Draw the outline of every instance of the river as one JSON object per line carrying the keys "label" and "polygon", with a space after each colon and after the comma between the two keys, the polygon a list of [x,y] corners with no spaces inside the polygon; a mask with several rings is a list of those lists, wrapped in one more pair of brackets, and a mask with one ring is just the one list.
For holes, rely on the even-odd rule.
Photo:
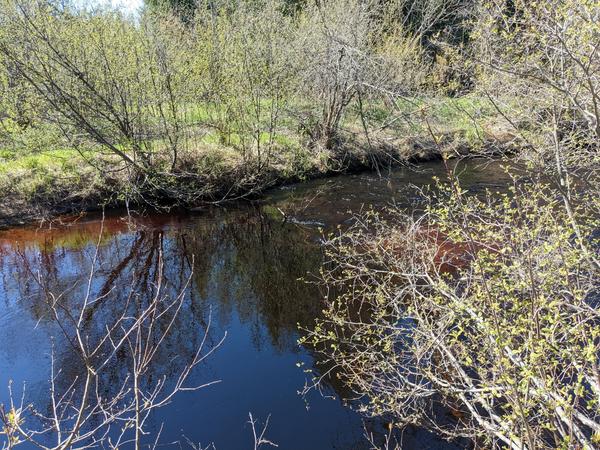
{"label": "river", "polygon": [[[20,399],[24,388],[24,398],[41,412],[50,410],[49,383],[52,347],[56,365],[66,379],[81,370],[81,361],[76,357],[44,303],[45,287],[74,305],[84,297],[92,259],[98,242],[97,266],[90,283],[92,294],[105,296],[89,317],[90,327],[101,330],[106,320],[119,314],[126,297],[133,291],[140,298],[149,295],[160,271],[167,292],[178,293],[190,279],[182,309],[169,336],[152,363],[148,374],[150,381],[175,376],[181,363],[190,358],[208,327],[206,349],[225,338],[221,346],[192,371],[190,384],[221,381],[196,391],[179,393],[175,400],[151,416],[148,430],[155,434],[162,427],[160,441],[166,448],[188,448],[188,441],[222,450],[253,449],[252,431],[247,419],[249,412],[262,423],[270,416],[266,437],[286,450],[368,449],[364,431],[378,433],[385,429],[384,422],[362,418],[344,403],[348,393],[333,380],[326,381],[322,394],[314,390],[305,396],[298,395],[310,376],[306,369],[318,374],[323,367],[311,349],[298,346],[298,326],[309,327],[322,309],[322,293],[317,286],[302,280],[312,280],[322,264],[321,235],[350,224],[353,211],[369,208],[382,209],[391,205],[409,207],[420,198],[410,185],[423,186],[430,184],[433,175],[443,175],[442,164],[434,162],[420,165],[418,170],[407,168],[396,169],[382,178],[370,173],[333,177],[274,189],[258,202],[243,202],[191,212],[154,213],[129,217],[122,211],[108,211],[103,219],[97,212],[40,225],[15,228],[0,232],[0,403],[8,404],[8,386],[11,379],[14,398]],[[463,182],[471,191],[504,186],[507,180],[497,165],[472,162],[459,165]],[[401,438],[405,449],[459,449],[418,428],[405,430]],[[115,363],[106,376],[116,385],[127,376],[127,368]],[[44,289],[35,280],[38,276],[46,282]]]}

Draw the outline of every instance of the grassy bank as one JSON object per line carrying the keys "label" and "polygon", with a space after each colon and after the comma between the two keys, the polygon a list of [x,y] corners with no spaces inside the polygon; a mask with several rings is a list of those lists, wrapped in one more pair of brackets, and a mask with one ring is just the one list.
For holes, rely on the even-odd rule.
{"label": "grassy bank", "polygon": [[233,133],[224,141],[218,132],[205,126],[201,111],[196,110],[189,122],[199,137],[194,140],[194,144],[181,150],[176,168],[166,175],[159,168],[168,166],[168,161],[160,161],[161,151],[156,152],[155,173],[140,182],[141,175],[121,167],[117,158],[89,144],[75,148],[51,128],[13,128],[12,133],[5,133],[0,158],[0,224],[4,226],[48,218],[57,214],[124,205],[127,201],[150,207],[176,205],[190,207],[242,197],[255,196],[272,186],[317,177],[363,170],[376,170],[409,162],[425,161],[438,158],[444,153],[451,157],[509,150],[514,140],[491,105],[476,97],[468,96],[460,98],[418,98],[406,100],[395,113],[383,104],[372,104],[364,114],[370,131],[365,133],[360,113],[351,109],[344,119],[335,148],[326,149],[311,142],[291,119],[303,113],[300,107],[287,114],[280,131],[271,141],[268,135],[260,138],[266,154],[259,162],[255,149],[249,152],[241,143],[249,137]]}
{"label": "grassy bank", "polygon": [[135,19],[111,8],[85,9],[67,5],[58,10],[43,2],[31,2],[25,15],[20,1],[0,0],[0,194],[0,220],[6,223],[48,217],[61,212],[119,205],[192,206],[255,195],[277,184],[350,171],[385,168],[410,161],[430,160],[446,153],[451,156],[504,150],[513,138],[492,104],[473,82],[474,74],[462,55],[431,47],[429,36],[417,31],[464,20],[456,10],[444,7],[444,23],[407,28],[397,20],[405,11],[398,5],[369,5],[351,0],[337,0],[290,10],[286,1],[270,0],[264,2],[216,3],[197,8],[192,17],[180,17],[176,11],[147,9]]}

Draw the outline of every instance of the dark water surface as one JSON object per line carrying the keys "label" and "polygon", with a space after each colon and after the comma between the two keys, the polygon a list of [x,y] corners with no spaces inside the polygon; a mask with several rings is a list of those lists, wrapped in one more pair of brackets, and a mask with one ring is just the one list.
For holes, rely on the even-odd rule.
{"label": "dark water surface", "polygon": [[[207,346],[214,345],[227,333],[224,343],[192,373],[192,385],[220,379],[220,383],[197,391],[180,393],[174,402],[152,416],[151,431],[157,431],[164,422],[161,440],[168,448],[179,448],[175,441],[211,444],[220,450],[252,449],[252,431],[247,422],[249,411],[262,422],[270,415],[270,424],[266,436],[285,450],[368,449],[363,427],[378,433],[385,425],[376,421],[366,421],[343,404],[344,390],[332,380],[321,395],[314,391],[304,398],[298,394],[308,378],[303,369],[321,370],[310,348],[298,347],[298,325],[309,326],[322,310],[322,295],[315,286],[298,280],[318,271],[322,260],[319,228],[329,231],[349,223],[351,212],[367,207],[382,208],[391,204],[408,205],[416,197],[405,189],[411,183],[421,186],[431,183],[432,174],[442,174],[442,164],[433,163],[421,166],[420,172],[402,168],[381,179],[370,173],[314,181],[275,190],[259,203],[247,203],[185,214],[155,214],[128,220],[117,211],[106,215],[103,226],[100,216],[90,214],[77,220],[38,227],[17,228],[0,232],[0,403],[8,403],[8,380],[13,380],[14,395],[20,397],[25,382],[25,399],[42,411],[49,409],[50,348],[54,345],[57,364],[67,374],[77,374],[82,364],[69,348],[44,304],[41,288],[34,282],[34,274],[41,274],[55,293],[63,292],[68,302],[79,302],[85,290],[91,262],[101,230],[97,270],[90,285],[94,294],[108,294],[88,318],[91,327],[101,329],[107,318],[117,316],[131,288],[142,297],[150,291],[163,259],[165,287],[174,293],[182,289],[191,273],[191,283],[174,329],[151,368],[151,377],[174,376],[182,362],[191,358],[210,321]],[[462,181],[473,190],[507,183],[497,166],[471,162],[463,167]],[[408,429],[402,437],[406,449],[458,448],[442,442],[424,431]],[[115,385],[127,375],[127,368],[114,365],[108,375]]]}

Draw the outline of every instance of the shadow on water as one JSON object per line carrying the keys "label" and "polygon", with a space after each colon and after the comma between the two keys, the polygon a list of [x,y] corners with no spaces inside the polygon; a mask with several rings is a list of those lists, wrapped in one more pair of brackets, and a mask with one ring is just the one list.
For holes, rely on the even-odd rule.
{"label": "shadow on water", "polygon": [[[112,211],[103,221],[92,215],[70,223],[39,228],[19,228],[0,233],[0,327],[3,337],[0,346],[0,403],[6,402],[8,380],[14,380],[15,391],[19,393],[26,382],[25,397],[41,411],[49,409],[48,388],[51,344],[67,380],[83,371],[81,362],[70,348],[41,298],[44,294],[32,276],[39,273],[53,292],[64,293],[66,303],[75,305],[82,300],[94,250],[99,241],[98,265],[91,282],[93,293],[103,297],[86,315],[86,332],[100,334],[107,319],[120,314],[127,297],[133,291],[142,304],[151,294],[163,261],[163,284],[169,292],[178,293],[191,275],[192,280],[173,332],[153,362],[148,378],[149,382],[176,374],[179,367],[191,359],[210,321],[209,345],[215,345],[227,331],[226,342],[194,371],[192,385],[221,379],[220,383],[195,392],[184,393],[152,417],[154,432],[164,423],[161,439],[164,444],[189,440],[206,446],[213,441],[217,449],[252,449],[251,429],[247,423],[248,412],[263,420],[271,416],[267,437],[284,449],[368,449],[363,436],[363,420],[340,400],[349,394],[331,378],[323,398],[314,391],[305,399],[298,395],[308,376],[302,369],[320,370],[314,353],[297,345],[298,325],[309,326],[322,310],[322,294],[316,286],[299,280],[317,273],[322,262],[319,227],[331,231],[351,218],[350,210],[356,211],[369,205],[378,208],[394,203],[405,205],[411,202],[404,189],[409,183],[430,184],[432,173],[441,173],[441,165],[431,164],[422,173],[401,169],[383,180],[367,174],[315,181],[274,191],[261,203],[209,209],[199,214],[156,214],[129,220]],[[473,190],[506,182],[496,166],[478,167],[467,166],[463,177]],[[424,449],[455,448],[418,429],[408,429],[403,437],[405,448]],[[114,365],[103,380],[106,395],[127,376],[127,366]],[[376,431],[386,428],[384,424],[367,420],[366,427]]]}

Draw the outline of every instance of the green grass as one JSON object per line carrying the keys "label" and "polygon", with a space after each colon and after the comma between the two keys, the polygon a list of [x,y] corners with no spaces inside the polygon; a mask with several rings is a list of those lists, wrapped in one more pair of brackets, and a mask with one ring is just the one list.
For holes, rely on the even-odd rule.
{"label": "green grass", "polygon": [[[106,193],[129,189],[126,179],[110,179],[111,189],[106,190],[107,182],[76,149],[66,147],[64,141],[57,138],[58,133],[44,125],[39,129],[13,130],[8,137],[0,135],[0,198],[20,198],[25,203],[38,203],[55,204],[70,198],[102,198]],[[407,139],[431,139],[428,123],[434,131],[473,148],[482,144],[482,135],[487,122],[497,119],[497,114],[492,104],[484,99],[471,95],[458,98],[420,97],[399,100],[395,108],[383,102],[370,102],[364,106],[369,129],[376,130],[376,138],[396,145],[401,155]],[[212,106],[185,104],[185,116],[193,132],[191,140],[186,142],[180,152],[180,167],[183,171],[197,174],[216,186],[226,184],[255,153],[256,136],[241,133],[232,122],[230,131],[220,132],[210,125],[216,114],[225,117],[225,111],[211,110]],[[305,147],[306,136],[301,135],[299,120],[315,120],[320,110],[302,100],[288,102],[280,117],[276,134],[273,138],[265,130],[268,124],[265,117],[259,140],[264,151],[272,138],[270,172],[283,179],[302,179],[320,171],[326,171],[331,162],[331,154],[323,149]],[[351,107],[343,118],[342,129],[353,131],[356,141],[348,141],[348,153],[367,160],[362,154],[366,147],[362,133],[362,121],[356,107]],[[155,139],[148,143],[157,168],[170,165],[168,142],[164,139]],[[105,163],[111,160],[96,153],[91,145],[86,158],[102,158]]]}
{"label": "green grass", "polygon": [[[380,127],[389,137],[415,137],[430,138],[429,126],[435,134],[445,134],[452,135],[461,140],[466,144],[476,147],[482,144],[483,132],[488,122],[497,120],[498,114],[492,103],[486,99],[472,95],[467,95],[459,98],[441,97],[419,97],[399,99],[394,106],[380,102],[372,103],[365,108],[365,116],[370,126],[376,129]],[[344,121],[344,126],[359,129],[362,125],[359,114],[358,108],[352,108]]]}
{"label": "green grass", "polygon": [[53,168],[59,167],[67,171],[74,169],[77,161],[82,159],[80,154],[74,149],[62,149],[58,150],[52,150],[39,153],[30,154],[20,157],[14,152],[6,150],[0,150],[0,173],[4,173],[22,170],[36,170],[40,171],[49,170]]}
{"label": "green grass", "polygon": [[23,198],[27,201],[43,200],[47,199],[60,200],[60,196],[67,195],[73,195],[78,192],[89,193],[98,188],[100,181],[99,175],[75,149],[61,149],[21,156],[12,154],[10,158],[4,158],[0,160],[0,193],[4,196],[15,196]]}

